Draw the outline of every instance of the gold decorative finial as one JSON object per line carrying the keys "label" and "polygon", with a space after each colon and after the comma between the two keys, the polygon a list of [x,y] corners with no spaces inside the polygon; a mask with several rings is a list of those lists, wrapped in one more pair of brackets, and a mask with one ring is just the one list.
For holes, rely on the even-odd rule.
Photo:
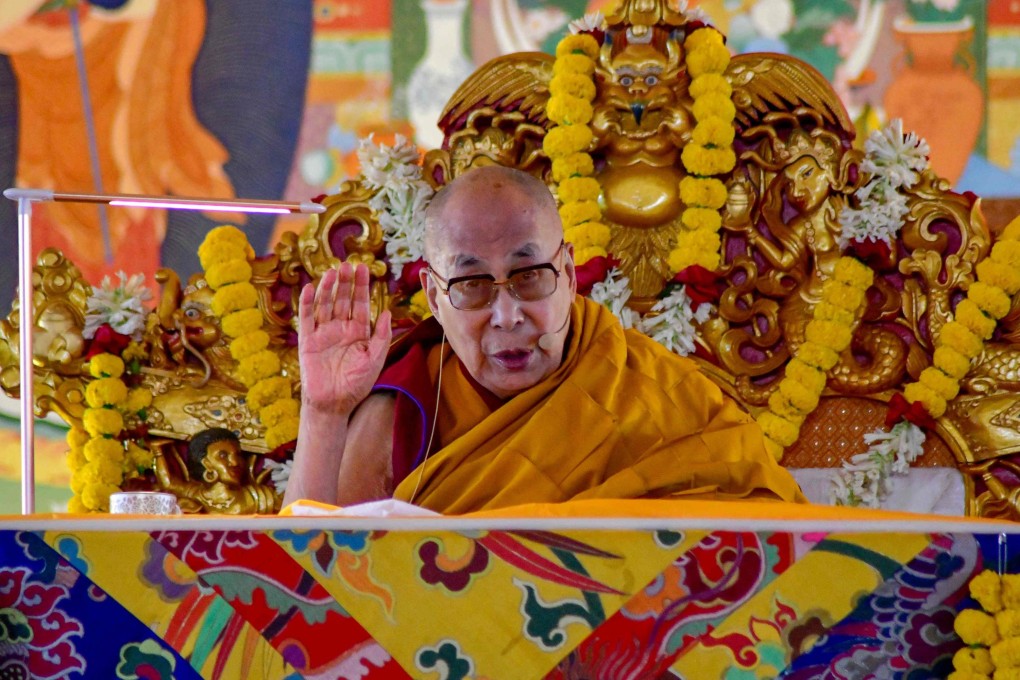
{"label": "gold decorative finial", "polygon": [[686,2],[679,4],[671,0],[622,0],[607,17],[607,25],[612,28],[626,26],[634,37],[640,37],[649,33],[651,28],[657,25],[667,29],[683,26],[688,20],[685,14]]}

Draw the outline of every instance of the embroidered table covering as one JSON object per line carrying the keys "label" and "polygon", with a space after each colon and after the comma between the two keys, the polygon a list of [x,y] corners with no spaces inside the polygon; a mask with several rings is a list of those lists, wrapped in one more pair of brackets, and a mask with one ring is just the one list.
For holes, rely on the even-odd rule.
{"label": "embroidered table covering", "polygon": [[1011,570],[1020,540],[1016,525],[1000,522],[759,503],[621,501],[532,506],[451,518],[253,517],[107,517],[41,516],[0,518],[0,678],[266,678],[436,678],[782,678],[945,677],[952,669],[951,656],[962,644],[952,629],[956,611],[971,605],[967,582],[984,568]]}

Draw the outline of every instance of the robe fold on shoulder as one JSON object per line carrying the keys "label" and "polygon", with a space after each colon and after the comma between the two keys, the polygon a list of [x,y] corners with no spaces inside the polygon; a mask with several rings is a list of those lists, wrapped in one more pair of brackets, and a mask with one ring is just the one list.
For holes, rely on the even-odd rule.
{"label": "robe fold on shoulder", "polygon": [[768,453],[758,424],[700,370],[694,361],[673,354],[638,331],[624,330],[608,309],[579,295],[571,308],[571,324],[561,367],[541,382],[503,402],[476,383],[441,339],[438,324],[421,327],[394,346],[393,360],[378,380],[376,390],[397,393],[394,440],[394,497],[449,515],[523,504],[586,499],[658,498],[776,500],[806,502],[795,480]]}

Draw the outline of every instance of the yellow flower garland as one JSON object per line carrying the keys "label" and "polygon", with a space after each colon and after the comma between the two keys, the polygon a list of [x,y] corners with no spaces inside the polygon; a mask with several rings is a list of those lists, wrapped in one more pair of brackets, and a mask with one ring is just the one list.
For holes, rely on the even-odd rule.
{"label": "yellow flower garland", "polygon": [[716,177],[731,172],[735,166],[736,158],[732,146],[734,135],[733,121],[736,111],[731,99],[732,87],[723,75],[731,57],[720,32],[709,26],[691,32],[685,41],[687,71],[692,79],[689,89],[693,102],[693,111],[696,122],[691,141],[681,151],[681,160],[688,174],[680,183],[680,196],[686,207],[681,218],[682,229],[677,236],[677,244],[668,257],[668,264],[674,274],[696,264],[714,272],[720,264],[721,239],[719,233],[721,223],[720,210],[726,203],[727,191],[724,183]]}
{"label": "yellow flower garland", "polygon": [[969,587],[971,596],[978,602],[980,609],[967,609],[960,611],[954,622],[954,629],[967,646],[957,651],[953,658],[954,672],[948,676],[950,680],[968,680],[982,678],[1014,677],[1020,674],[1020,575],[1008,574],[1001,576],[992,570],[985,570],[971,580]]}
{"label": "yellow flower garland", "polygon": [[958,394],[960,380],[968,371],[972,360],[983,352],[985,342],[992,337],[998,321],[1010,311],[1011,297],[1020,291],[1020,217],[1010,223],[992,248],[988,257],[976,266],[977,280],[969,286],[966,299],[957,305],[951,321],[945,325],[937,338],[933,364],[922,371],[918,381],[904,386],[904,397],[910,402],[919,401],[934,419],[944,414],[948,402]]}
{"label": "yellow flower garland", "polygon": [[873,281],[873,271],[854,257],[844,256],[837,261],[834,270],[834,277],[823,284],[821,301],[814,307],[812,319],[805,329],[806,341],[797,348],[777,388],[769,398],[769,409],[758,416],[758,421],[766,437],[766,448],[780,461],[785,448],[795,443],[799,437],[800,427],[806,418],[817,406],[826,382],[826,374],[836,363],[840,354],[850,345],[853,330],[866,303],[865,294]]}
{"label": "yellow flower garland", "polygon": [[546,114],[555,125],[543,138],[543,148],[552,162],[552,178],[557,183],[565,240],[575,246],[574,261],[579,266],[596,257],[605,257],[610,235],[608,227],[601,223],[601,209],[598,202],[600,189],[597,181],[591,178],[595,166],[587,150],[594,139],[589,124],[593,116],[592,102],[596,93],[592,79],[599,50],[598,42],[591,35],[579,34],[565,36],[557,45],[553,76],[549,86],[550,94]]}
{"label": "yellow flower garland", "polygon": [[117,438],[124,426],[124,419],[120,409],[128,402],[129,392],[121,377],[125,369],[124,362],[114,354],[104,353],[94,356],[89,363],[89,370],[94,379],[87,385],[85,393],[87,407],[83,412],[82,428],[73,425],[66,436],[69,447],[67,460],[71,473],[71,488],[73,495],[68,504],[68,510],[73,513],[100,512],[109,510],[109,494],[119,491],[124,477],[122,466],[125,461],[124,445]]}
{"label": "yellow flower garland", "polygon": [[[812,320],[806,328],[807,342],[800,346],[788,366],[779,387],[769,398],[769,410],[759,415],[758,421],[766,436],[766,447],[780,460],[784,449],[797,441],[801,424],[815,408],[825,385],[825,373],[837,363],[839,354],[849,346],[853,331],[865,303],[865,294],[873,279],[872,270],[852,257],[844,256],[837,262],[835,279],[823,284],[823,299],[814,307]],[[978,280],[969,287],[967,298],[957,305],[952,318],[942,329],[937,340],[932,365],[922,371],[917,381],[906,385],[902,393],[908,403],[918,402],[933,419],[944,414],[948,404],[959,392],[959,382],[969,371],[971,361],[983,352],[984,344],[993,334],[998,320],[1009,312],[1013,295],[1020,291],[1020,218],[1015,218],[993,246],[989,256],[976,266]]]}
{"label": "yellow flower garland", "polygon": [[229,347],[232,356],[238,364],[237,377],[248,389],[245,402],[252,413],[256,413],[266,429],[265,439],[267,447],[273,449],[297,438],[300,404],[293,398],[290,380],[280,376],[281,364],[277,354],[268,349],[270,337],[262,328],[263,320],[261,311],[257,308],[258,294],[251,282],[252,271],[250,263],[254,253],[244,233],[233,226],[219,226],[208,233],[198,252],[208,285],[215,291],[211,304],[213,312],[220,318],[222,331],[231,341]]}

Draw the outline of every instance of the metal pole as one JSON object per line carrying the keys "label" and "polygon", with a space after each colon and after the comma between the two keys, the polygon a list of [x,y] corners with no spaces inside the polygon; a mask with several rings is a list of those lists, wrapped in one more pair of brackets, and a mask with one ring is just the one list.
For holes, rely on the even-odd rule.
{"label": "metal pole", "polygon": [[31,215],[33,198],[28,197],[18,197],[19,253],[19,298],[20,302],[19,319],[20,387],[20,420],[22,479],[22,515],[34,514],[35,509],[34,430],[34,383],[32,335],[34,326],[31,239]]}
{"label": "metal pole", "polygon": [[317,214],[325,211],[325,206],[312,202],[289,202],[253,199],[220,199],[112,194],[92,194],[58,193],[51,190],[36,189],[9,188],[3,191],[4,197],[17,202],[19,234],[19,288],[20,418],[22,473],[22,513],[26,515],[35,513],[34,424],[34,391],[33,350],[34,312],[33,307],[31,221],[32,202],[56,201],[136,206],[152,208],[184,209],[210,211],[235,211],[249,213],[294,213]]}

